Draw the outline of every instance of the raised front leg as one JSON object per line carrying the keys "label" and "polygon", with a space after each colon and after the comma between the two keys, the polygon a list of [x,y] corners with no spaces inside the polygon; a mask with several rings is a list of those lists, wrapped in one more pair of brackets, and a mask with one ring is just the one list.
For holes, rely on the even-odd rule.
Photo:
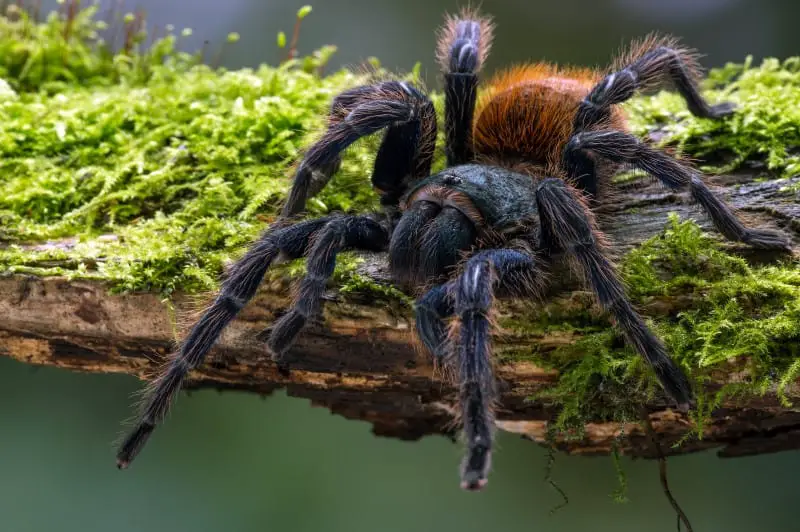
{"label": "raised front leg", "polygon": [[439,31],[437,57],[444,76],[445,102],[446,151],[448,167],[469,162],[473,160],[472,133],[473,120],[478,86],[478,74],[487,56],[491,46],[493,26],[489,19],[469,10],[463,10],[459,16],[448,16],[443,27]]}
{"label": "raised front leg", "polygon": [[[613,106],[628,100],[639,90],[661,85],[665,81],[670,81],[686,101],[690,111],[698,117],[718,119],[733,113],[734,105],[728,102],[712,105],[706,102],[699,90],[700,70],[694,51],[679,46],[674,39],[651,37],[634,44],[629,52],[616,61],[615,70],[604,77],[581,102],[573,122],[572,135],[608,126]],[[569,177],[575,181],[578,187],[593,197],[597,194],[597,181],[594,162],[586,153],[566,150],[563,157],[563,163]]]}

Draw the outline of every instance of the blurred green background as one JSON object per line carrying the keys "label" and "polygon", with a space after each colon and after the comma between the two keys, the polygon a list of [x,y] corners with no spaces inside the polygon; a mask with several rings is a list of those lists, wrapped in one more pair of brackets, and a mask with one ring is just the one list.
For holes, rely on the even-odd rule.
{"label": "blurred green background", "polygon": [[[296,12],[303,4],[311,4],[314,12],[303,21],[299,49],[301,56],[329,43],[339,47],[331,66],[357,65],[370,56],[375,56],[391,69],[409,70],[417,61],[422,62],[422,72],[433,85],[437,72],[434,60],[435,32],[445,12],[451,12],[471,3],[494,17],[497,27],[495,44],[486,69],[491,70],[509,63],[543,59],[554,61],[606,65],[614,51],[631,39],[655,31],[674,34],[703,53],[705,66],[717,66],[729,61],[740,62],[751,53],[758,63],[765,56],[785,57],[800,54],[800,33],[796,30],[800,16],[800,3],[796,0],[493,0],[474,1],[448,0],[224,0],[98,0],[102,12],[144,9],[150,26],[156,29],[172,23],[177,29],[192,27],[193,36],[181,41],[188,50],[200,49],[209,40],[209,50],[218,50],[230,30],[240,33],[241,41],[225,50],[221,63],[230,67],[253,66],[262,62],[277,63],[286,53],[276,47],[276,35],[279,30],[291,35]],[[42,0],[43,11],[57,6],[56,0]]]}
{"label": "blurred green background", "polygon": [[[552,475],[571,501],[551,517],[548,512],[562,501],[544,479],[547,450],[513,435],[501,433],[490,483],[484,493],[465,493],[458,488],[459,447],[443,437],[429,437],[414,443],[374,437],[365,422],[349,421],[281,393],[263,400],[249,393],[204,391],[181,395],[169,419],[129,471],[115,469],[113,443],[120,429],[120,421],[130,415],[131,395],[140,388],[137,380],[128,376],[78,374],[49,368],[38,369],[0,358],[0,418],[4,427],[0,441],[0,529],[4,532],[318,531],[375,532],[442,531],[675,532],[675,517],[661,490],[656,462],[622,459],[630,501],[621,505],[611,498],[618,485],[613,463],[610,457],[557,457]],[[723,461],[710,452],[668,459],[671,488],[690,517],[696,532],[790,532],[798,530],[795,508],[799,497],[795,480],[800,469],[800,453],[794,452]]]}

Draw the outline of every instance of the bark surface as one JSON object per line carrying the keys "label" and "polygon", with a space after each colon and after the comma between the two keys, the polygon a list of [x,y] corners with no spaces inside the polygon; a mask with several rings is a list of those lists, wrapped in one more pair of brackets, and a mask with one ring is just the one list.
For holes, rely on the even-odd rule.
{"label": "bark surface", "polygon": [[[305,329],[291,353],[293,371],[288,377],[279,373],[256,337],[288,304],[286,286],[266,286],[225,332],[206,363],[192,374],[191,386],[245,389],[265,394],[280,388],[348,418],[368,420],[377,434],[408,439],[451,431],[454,388],[426,355],[413,348],[411,315],[385,304],[342,302],[333,290],[322,321]],[[122,372],[145,378],[151,375],[157,361],[171,352],[176,337],[200,306],[196,297],[176,296],[169,307],[158,295],[147,293],[112,295],[104,283],[15,275],[0,279],[0,354],[28,363],[92,372]],[[670,447],[692,426],[685,416],[661,404],[646,405],[653,425],[666,451],[680,453],[718,447],[722,456],[737,456],[800,448],[800,409],[783,408],[775,396],[771,395],[745,403],[726,403],[716,410],[702,440],[692,439],[677,448]],[[694,219],[713,232],[705,216],[682,195],[670,193],[646,181],[627,184],[603,218],[603,227],[620,253],[663,230],[670,211]],[[532,393],[559,378],[556,373],[522,362],[499,365],[498,372],[503,382],[502,408],[498,413],[500,428],[544,443],[547,423],[557,413],[545,405],[526,400]],[[717,188],[751,224],[778,226],[791,233],[797,247],[800,230],[800,208],[795,195],[782,194],[780,188],[800,182],[800,177],[787,181],[756,182],[752,175],[743,174],[716,179]],[[575,453],[609,453],[623,427],[609,423],[589,424],[584,439],[555,442],[560,449]],[[628,455],[655,457],[643,427],[627,425],[620,449]],[[641,310],[647,315],[666,315],[692,304],[689,300],[659,300]],[[365,273],[379,280],[387,279],[385,256],[373,254],[364,264]],[[532,340],[507,334],[497,338],[496,350],[525,347]],[[540,351],[574,341],[574,337],[547,335],[535,340]],[[736,246],[751,261],[771,261],[772,255]],[[712,386],[721,386],[733,376],[722,373]],[[581,290],[573,283],[565,281],[560,291]]]}

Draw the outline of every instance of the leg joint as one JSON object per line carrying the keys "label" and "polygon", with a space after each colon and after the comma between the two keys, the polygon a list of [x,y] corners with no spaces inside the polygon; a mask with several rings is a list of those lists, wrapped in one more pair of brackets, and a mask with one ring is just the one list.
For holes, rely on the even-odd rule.
{"label": "leg joint", "polygon": [[470,259],[458,281],[456,290],[455,305],[456,312],[462,316],[474,311],[481,315],[485,315],[491,307],[493,296],[493,287],[495,283],[495,273],[492,264],[486,257],[477,256]]}
{"label": "leg joint", "polygon": [[237,314],[245,305],[245,300],[229,293],[222,292],[216,299],[215,304],[231,314]]}
{"label": "leg joint", "polygon": [[591,233],[585,235],[581,235],[581,238],[566,244],[567,251],[577,255],[586,255],[597,250],[597,241],[593,234]]}
{"label": "leg joint", "polygon": [[[558,190],[562,190],[566,188],[566,185],[563,180],[556,178],[546,178],[540,182],[540,183],[537,187],[537,194],[543,192],[552,192]],[[573,136],[573,139],[580,137],[580,134]],[[572,144],[572,139],[569,143]],[[579,146],[575,149],[579,149]],[[580,139],[577,140],[580,142]]]}

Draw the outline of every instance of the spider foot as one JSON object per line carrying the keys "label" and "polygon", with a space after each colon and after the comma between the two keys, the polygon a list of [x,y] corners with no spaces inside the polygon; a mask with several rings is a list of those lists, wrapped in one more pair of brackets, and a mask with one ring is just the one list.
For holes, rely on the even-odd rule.
{"label": "spider foot", "polygon": [[461,488],[467,491],[480,491],[486,486],[488,482],[486,478],[482,478],[477,475],[477,473],[471,473],[465,476],[461,483]]}
{"label": "spider foot", "polygon": [[461,488],[467,491],[481,491],[488,483],[487,475],[490,468],[491,456],[491,451],[485,446],[479,445],[470,449],[464,465],[461,477]]}
{"label": "spider foot", "polygon": [[709,110],[707,114],[707,118],[720,119],[732,115],[736,111],[737,107],[733,102],[723,102],[718,104],[709,106]]}
{"label": "spider foot", "polygon": [[280,374],[285,377],[289,377],[290,369],[286,354],[289,349],[289,345],[281,347],[277,346],[271,337],[267,343],[266,348],[267,353],[270,359],[276,366]]}
{"label": "spider foot", "polygon": [[277,366],[278,373],[282,376],[288,379],[291,375],[291,369],[289,364],[285,362],[277,362],[276,366]]}
{"label": "spider foot", "polygon": [[267,344],[267,350],[270,360],[275,364],[278,374],[285,378],[289,378],[291,375],[291,370],[290,363],[286,359],[286,351],[281,352],[275,351]]}
{"label": "spider foot", "polygon": [[767,229],[760,230],[750,229],[744,236],[742,241],[750,246],[761,249],[778,250],[791,250],[791,242],[787,235],[781,232]]}
{"label": "spider foot", "polygon": [[123,443],[117,455],[116,460],[117,468],[121,470],[127,469],[130,464],[144,445],[154,430],[155,425],[146,421],[142,421],[136,428],[126,439]]}

